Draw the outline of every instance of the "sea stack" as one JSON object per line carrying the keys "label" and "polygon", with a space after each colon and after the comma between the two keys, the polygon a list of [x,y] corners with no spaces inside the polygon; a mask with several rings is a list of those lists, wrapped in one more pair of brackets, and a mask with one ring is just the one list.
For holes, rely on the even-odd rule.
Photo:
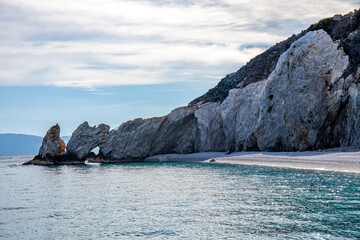
{"label": "sea stack", "polygon": [[49,129],[43,139],[41,147],[40,147],[38,155],[35,156],[34,159],[24,164],[40,164],[42,165],[53,164],[57,162],[65,152],[65,145],[64,141],[60,138],[60,127],[57,123]]}

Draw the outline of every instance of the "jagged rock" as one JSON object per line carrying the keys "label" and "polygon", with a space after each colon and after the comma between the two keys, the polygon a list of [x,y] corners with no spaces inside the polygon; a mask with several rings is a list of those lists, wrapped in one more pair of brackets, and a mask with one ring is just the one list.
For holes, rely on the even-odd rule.
{"label": "jagged rock", "polygon": [[195,142],[195,152],[218,151],[226,151],[226,141],[225,136],[219,103],[208,103],[203,105],[195,111],[195,115],[197,122],[197,139]]}
{"label": "jagged rock", "polygon": [[109,131],[110,127],[108,125],[102,124],[92,127],[89,126],[88,122],[84,122],[74,131],[66,147],[66,152],[70,155],[76,156],[79,159],[84,159],[90,152],[92,150],[99,145]]}
{"label": "jagged rock", "polygon": [[195,112],[196,108],[186,107],[181,107],[174,110],[169,114],[165,118],[163,122],[152,143],[150,151],[150,155],[153,155],[169,153],[190,153],[194,152],[195,143],[197,136],[197,123],[194,112]]}
{"label": "jagged rock", "polygon": [[341,132],[342,136],[340,144],[342,146],[352,146],[360,148],[360,92],[360,83],[352,83],[349,89],[349,98],[348,103],[345,114],[345,121]]}
{"label": "jagged rock", "polygon": [[116,130],[112,130],[107,134],[102,142],[99,147],[100,151],[104,158],[104,161],[125,160],[138,159],[142,159],[148,156],[153,141],[165,117],[157,117],[159,118],[143,119],[139,118],[134,120],[125,122]]}
{"label": "jagged rock", "polygon": [[194,113],[196,109],[194,108],[183,107],[173,110],[171,113],[164,117],[145,119],[137,119],[123,123],[117,130],[112,130],[104,139],[100,146],[100,152],[104,157],[104,161],[113,161],[120,160],[122,161],[138,159],[139,160],[151,155],[167,153],[189,153],[194,152],[195,143],[196,139],[197,127],[196,121]]}
{"label": "jagged rock", "polygon": [[64,149],[62,144],[63,142],[61,138],[60,137],[60,127],[57,123],[49,129],[43,139],[42,144],[40,148],[38,156],[41,158],[45,159],[47,158],[51,158],[64,152]]}
{"label": "jagged rock", "polygon": [[72,156],[68,155],[65,151],[65,145],[64,141],[60,137],[60,127],[57,123],[49,129],[46,134],[44,138],[38,154],[31,160],[23,164],[28,166],[29,164],[36,165],[44,165],[65,164],[75,164],[82,163],[77,160],[72,158]]}
{"label": "jagged rock", "polygon": [[256,126],[259,114],[260,101],[260,97],[263,91],[265,84],[265,80],[248,85],[244,88],[230,90],[228,97],[223,101],[220,107],[221,115],[225,133],[226,151],[257,150],[257,144],[254,138],[253,133]]}
{"label": "jagged rock", "polygon": [[306,31],[300,33],[292,36],[286,40],[276,44],[270,48],[266,51],[260,54],[251,60],[237,71],[233,73],[227,75],[213,88],[203,95],[195,99],[189,103],[189,106],[194,106],[199,104],[203,104],[209,102],[220,102],[224,101],[228,94],[230,90],[236,87],[244,87],[252,83],[262,81],[267,78],[274,69],[279,58],[281,54],[287,50],[292,43],[304,35]]}
{"label": "jagged rock", "polygon": [[340,79],[349,64],[349,58],[339,47],[338,43],[333,42],[329,35],[323,30],[308,32],[305,36],[294,42],[288,50],[281,55],[275,69],[270,75],[266,83],[265,89],[261,97],[261,101],[259,121],[255,131],[255,134],[260,150],[265,151],[301,151],[316,148],[317,144],[326,146],[328,144],[317,142],[318,136],[323,131],[328,131],[329,123],[326,119],[336,115],[341,103],[344,79]]}

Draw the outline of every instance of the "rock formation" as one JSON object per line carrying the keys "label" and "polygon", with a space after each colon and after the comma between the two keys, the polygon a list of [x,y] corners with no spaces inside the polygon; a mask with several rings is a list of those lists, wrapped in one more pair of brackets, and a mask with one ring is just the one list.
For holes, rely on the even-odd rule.
{"label": "rock formation", "polygon": [[132,121],[125,122],[116,130],[111,130],[105,137],[99,147],[102,155],[104,159],[103,161],[123,160],[123,161],[135,159],[142,159],[149,155],[150,149],[156,135],[159,130],[164,117],[158,117],[160,118],[143,119],[139,118]]}
{"label": "rock formation", "polygon": [[[259,148],[263,151],[302,151],[332,145],[325,140],[319,141],[319,135],[323,131],[328,131],[332,121],[329,118],[336,115],[341,103],[344,92],[344,80],[342,77],[349,64],[349,57],[339,48],[339,44],[334,42],[324,30],[310,31],[304,36],[293,43],[287,51],[283,53],[279,59],[275,69],[268,78],[266,82],[265,89],[261,97],[259,118],[255,133]],[[331,135],[330,131],[325,135]]]}
{"label": "rock formation", "polygon": [[66,147],[66,152],[71,155],[75,156],[79,159],[84,159],[90,152],[92,150],[98,146],[102,142],[106,135],[109,131],[110,127],[108,125],[102,124],[92,127],[88,126],[90,125],[86,121],[80,125],[74,132],[71,137]]}
{"label": "rock formation", "polygon": [[217,86],[211,89],[205,94],[195,99],[189,103],[189,106],[192,106],[209,102],[222,102],[227,97],[230,90],[234,88],[239,88],[245,87],[250,84],[261,81],[267,78],[274,69],[280,55],[288,49],[292,43],[304,35],[307,32],[305,31],[297,35],[294,35],[286,40],[279,43],[268,49],[268,50],[252,59],[247,64],[242,67],[236,72],[227,75],[219,82]]}
{"label": "rock formation", "polygon": [[260,101],[260,97],[264,89],[265,83],[265,79],[263,81],[251,84],[239,89],[233,89],[229,91],[229,95],[221,104],[221,111],[223,126],[226,137],[226,151],[243,151],[258,150],[256,140],[254,137],[254,131],[259,115]]}
{"label": "rock formation", "polygon": [[45,159],[47,158],[51,158],[64,152],[64,143],[60,137],[60,127],[57,123],[49,129],[43,139],[42,145],[41,145],[38,156],[41,158]]}
{"label": "rock formation", "polygon": [[226,151],[226,140],[223,121],[220,109],[220,103],[206,103],[200,108],[195,111],[195,116],[197,123],[197,138],[195,142],[195,146],[194,147],[197,152],[216,151]]}
{"label": "rock formation", "polygon": [[106,162],[137,161],[152,155],[174,153],[188,153],[210,151],[301,151],[343,146],[360,147],[360,16],[360,12],[356,11],[343,16],[337,15],[333,18],[324,19],[313,25],[303,32],[277,44],[253,59],[238,71],[228,75],[215,87],[202,96],[192,101],[188,106],[175,109],[166,116],[147,119],[137,119],[123,123],[118,129],[109,131],[109,127],[103,124],[92,128],[85,122],[74,132],[66,148],[66,153],[61,153],[58,126],[52,127],[45,137],[38,158],[56,158],[60,156],[84,161],[94,147],[99,146],[100,151],[95,161]]}
{"label": "rock formation", "polygon": [[85,162],[86,158],[91,155],[91,151],[96,147],[102,142],[104,137],[109,131],[110,127],[102,123],[97,127],[90,127],[87,122],[84,122],[75,130],[70,139],[66,147],[64,141],[60,137],[60,128],[58,124],[50,128],[44,138],[38,154],[34,158],[34,159],[24,164],[46,165],[61,164],[80,164]]}
{"label": "rock formation", "polygon": [[194,147],[197,135],[197,123],[194,112],[195,110],[194,108],[182,107],[174,110],[169,114],[165,117],[152,143],[151,144],[150,155],[153,155],[169,153],[191,153],[195,151]]}
{"label": "rock formation", "polygon": [[38,155],[35,156],[34,159],[24,164],[56,164],[59,160],[60,162],[65,153],[65,145],[64,141],[60,138],[60,127],[57,123],[49,129],[43,139],[41,147],[40,147]]}
{"label": "rock formation", "polygon": [[344,120],[342,127],[340,124],[338,131],[338,135],[340,135],[340,146],[352,146],[360,148],[360,92],[359,75],[356,76],[356,81],[351,84],[348,91],[349,92],[349,96],[347,104],[343,118]]}

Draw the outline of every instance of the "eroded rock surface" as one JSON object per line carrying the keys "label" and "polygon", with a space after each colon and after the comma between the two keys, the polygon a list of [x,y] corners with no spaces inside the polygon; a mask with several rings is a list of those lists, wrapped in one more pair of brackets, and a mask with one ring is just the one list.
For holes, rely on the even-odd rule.
{"label": "eroded rock surface", "polygon": [[343,93],[343,85],[344,79],[340,79],[349,65],[349,58],[339,47],[338,43],[333,42],[329,35],[323,30],[308,32],[305,36],[294,42],[288,50],[281,55],[275,69],[270,75],[266,83],[265,89],[261,97],[259,121],[255,133],[260,150],[265,151],[301,151],[309,149],[315,149],[317,145],[324,147],[328,144],[317,142],[320,131],[327,131],[329,123],[327,119],[337,115],[337,112],[340,106]]}
{"label": "eroded rock surface", "polygon": [[44,165],[65,164],[77,164],[82,162],[72,156],[68,155],[65,151],[65,145],[64,141],[60,137],[60,127],[57,123],[49,129],[46,134],[44,138],[38,154],[31,160],[23,164],[26,165],[30,164],[37,165]]}
{"label": "eroded rock surface", "polygon": [[89,126],[88,122],[84,122],[74,131],[66,147],[66,152],[71,155],[75,156],[79,159],[84,159],[90,152],[92,150],[98,146],[102,141],[106,135],[109,131],[110,127],[104,124],[100,124],[96,127],[97,126],[91,127]]}
{"label": "eroded rock surface", "polygon": [[139,118],[134,120],[125,122],[116,130],[111,130],[109,134],[106,135],[99,147],[105,161],[123,160],[142,159],[148,156],[153,141],[165,117],[157,117],[159,118],[143,119]]}
{"label": "eroded rock surface", "polygon": [[360,149],[360,83],[352,83],[349,89],[349,97],[348,104],[346,108],[344,124],[341,132],[342,136],[341,141],[341,146],[353,146]]}
{"label": "eroded rock surface", "polygon": [[195,116],[195,108],[182,107],[174,110],[169,114],[163,117],[152,118],[148,119],[137,119],[123,123],[117,130],[113,130],[105,137],[100,145],[100,151],[103,156],[103,161],[120,161],[141,160],[148,156],[166,153],[190,153],[194,152],[197,138],[197,122]]}
{"label": "eroded rock surface", "polygon": [[294,35],[287,39],[271,47],[266,51],[250,60],[248,63],[241,67],[237,72],[231,73],[227,75],[213,88],[203,95],[195,99],[189,103],[189,106],[192,106],[209,102],[220,102],[224,101],[228,94],[230,90],[238,86],[244,87],[250,84],[262,81],[267,78],[274,69],[279,58],[281,54],[287,50],[292,43],[304,35],[307,31],[304,31],[296,35]]}
{"label": "eroded rock surface", "polygon": [[206,103],[194,112],[197,124],[197,131],[194,149],[195,152],[220,151],[226,151],[226,141],[221,112],[219,103]]}
{"label": "eroded rock surface", "polygon": [[265,84],[265,80],[260,82],[251,84],[243,88],[230,90],[228,97],[223,101],[220,107],[223,125],[225,131],[226,147],[227,151],[257,150],[257,144],[253,135],[253,133],[257,123],[259,115],[260,97],[264,89]]}
{"label": "eroded rock surface", "polygon": [[190,153],[194,152],[195,143],[197,135],[197,122],[195,116],[195,112],[196,108],[181,107],[174,110],[169,114],[165,118],[151,145],[150,155],[154,155],[168,153]]}
{"label": "eroded rock surface", "polygon": [[47,158],[51,158],[64,152],[64,143],[60,137],[60,127],[57,123],[49,129],[43,139],[42,144],[40,148],[38,156],[41,158],[45,159]]}

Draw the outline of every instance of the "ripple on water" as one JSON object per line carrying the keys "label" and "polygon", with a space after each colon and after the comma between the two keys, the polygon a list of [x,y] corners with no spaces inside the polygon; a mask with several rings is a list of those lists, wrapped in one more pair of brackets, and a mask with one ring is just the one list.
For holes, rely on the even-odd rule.
{"label": "ripple on water", "polygon": [[360,239],[360,174],[311,171],[265,167],[188,163],[138,163],[112,164],[96,166],[87,165],[42,167],[38,166],[19,166],[27,159],[14,157],[18,160],[0,159],[0,238],[9,239],[57,239],[61,238],[102,239],[237,239]]}

